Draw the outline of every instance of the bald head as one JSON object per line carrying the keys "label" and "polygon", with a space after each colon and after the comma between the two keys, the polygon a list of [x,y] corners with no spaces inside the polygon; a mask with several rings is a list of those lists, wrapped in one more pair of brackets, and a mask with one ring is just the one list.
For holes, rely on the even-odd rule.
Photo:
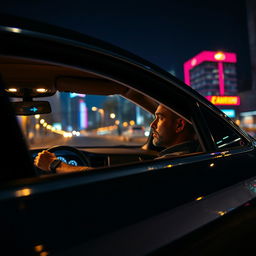
{"label": "bald head", "polygon": [[191,128],[189,124],[188,124],[186,120],[180,117],[170,110],[164,106],[163,105],[159,105],[155,113],[155,120],[151,123],[151,127],[153,131],[153,143],[155,146],[159,146],[167,148],[172,146],[192,139]]}

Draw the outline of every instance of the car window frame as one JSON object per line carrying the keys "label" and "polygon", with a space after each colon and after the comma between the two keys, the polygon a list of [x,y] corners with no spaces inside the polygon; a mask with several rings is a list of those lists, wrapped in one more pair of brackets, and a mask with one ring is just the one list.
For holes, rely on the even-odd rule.
{"label": "car window frame", "polygon": [[[204,124],[204,128],[208,133],[212,145],[212,149],[210,152],[228,151],[232,151],[236,152],[245,149],[246,151],[252,147],[252,141],[250,137],[238,126],[229,118],[223,113],[219,109],[215,109],[213,108],[200,103],[199,105],[198,103],[198,108],[202,121]],[[222,149],[218,148],[216,143],[215,142],[214,136],[209,128],[208,121],[206,120],[205,113],[203,113],[202,108],[204,108],[208,110],[206,111],[211,111],[211,113],[214,117],[215,118],[222,123],[231,131],[232,131],[238,135],[245,141],[248,142],[244,145],[242,145],[238,147],[230,147]]]}

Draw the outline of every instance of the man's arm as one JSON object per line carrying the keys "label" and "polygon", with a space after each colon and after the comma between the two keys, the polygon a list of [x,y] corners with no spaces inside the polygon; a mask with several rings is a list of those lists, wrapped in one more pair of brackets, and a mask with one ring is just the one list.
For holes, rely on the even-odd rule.
{"label": "man's arm", "polygon": [[[38,154],[34,161],[35,166],[45,171],[49,171],[50,173],[50,166],[53,161],[57,159],[56,155],[46,150],[45,150],[39,153],[38,153]],[[82,166],[75,166],[67,164],[63,162],[62,162],[57,166],[56,171],[56,173],[66,173],[91,170],[94,168]]]}

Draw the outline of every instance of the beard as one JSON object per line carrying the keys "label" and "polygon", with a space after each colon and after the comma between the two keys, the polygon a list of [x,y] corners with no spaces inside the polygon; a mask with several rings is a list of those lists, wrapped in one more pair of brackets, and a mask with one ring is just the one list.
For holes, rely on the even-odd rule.
{"label": "beard", "polygon": [[157,132],[153,130],[153,134],[155,135],[153,138],[152,142],[154,146],[158,147],[162,147],[163,145],[163,140],[161,138],[160,134]]}

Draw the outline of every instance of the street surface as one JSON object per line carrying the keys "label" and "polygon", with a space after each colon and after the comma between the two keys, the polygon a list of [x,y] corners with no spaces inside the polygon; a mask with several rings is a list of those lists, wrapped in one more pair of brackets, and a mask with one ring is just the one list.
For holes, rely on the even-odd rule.
{"label": "street surface", "polygon": [[123,137],[114,135],[100,136],[95,135],[93,136],[74,136],[70,138],[65,138],[62,136],[52,136],[48,135],[50,136],[45,136],[44,138],[31,140],[29,143],[31,148],[48,148],[53,146],[62,145],[72,146],[79,147],[86,147],[111,146],[115,146],[124,145],[129,146],[142,145],[146,142],[147,138],[148,137],[132,139],[131,141],[126,141]]}

